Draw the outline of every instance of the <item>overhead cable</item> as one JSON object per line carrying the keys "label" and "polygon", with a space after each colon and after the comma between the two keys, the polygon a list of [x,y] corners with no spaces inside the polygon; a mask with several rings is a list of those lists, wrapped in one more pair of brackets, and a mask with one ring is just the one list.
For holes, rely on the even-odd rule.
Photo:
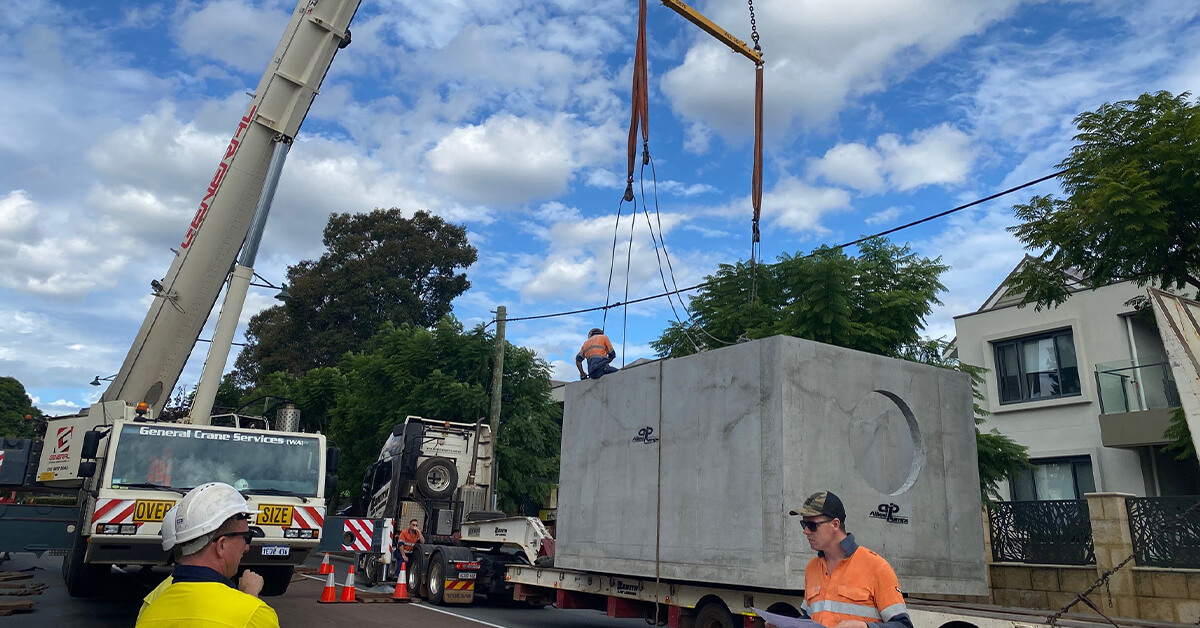
{"label": "overhead cable", "polygon": [[[1064,174],[1065,170],[1052,173],[993,194],[947,210],[845,243],[830,247],[835,250],[857,245],[873,238],[881,237],[950,215],[1033,186]],[[587,308],[531,316],[507,318],[507,322],[535,320],[594,312],[680,294],[696,290],[705,287],[709,282],[705,281],[691,286],[631,300]],[[801,257],[806,258],[814,256],[816,252],[811,252]]]}

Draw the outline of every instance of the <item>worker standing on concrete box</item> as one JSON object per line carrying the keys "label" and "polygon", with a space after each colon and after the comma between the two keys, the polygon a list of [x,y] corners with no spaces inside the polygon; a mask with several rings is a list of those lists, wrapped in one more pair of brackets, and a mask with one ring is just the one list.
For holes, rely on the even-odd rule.
{"label": "worker standing on concrete box", "polygon": [[[611,362],[615,359],[615,349],[601,328],[592,328],[589,333],[588,338],[582,346],[576,357],[576,362],[580,375],[580,379],[598,379],[604,375],[616,372],[617,368],[611,366]],[[589,369],[585,372],[582,365],[586,359]]]}
{"label": "worker standing on concrete box", "polygon": [[829,491],[821,491],[810,496],[798,510],[790,511],[789,515],[802,517],[805,536],[818,555],[809,562],[805,575],[805,599],[802,605],[802,615],[826,626],[837,628],[866,628],[870,627],[913,628],[895,572],[886,560],[871,550],[857,546],[853,536],[845,531],[846,511],[839,497]]}

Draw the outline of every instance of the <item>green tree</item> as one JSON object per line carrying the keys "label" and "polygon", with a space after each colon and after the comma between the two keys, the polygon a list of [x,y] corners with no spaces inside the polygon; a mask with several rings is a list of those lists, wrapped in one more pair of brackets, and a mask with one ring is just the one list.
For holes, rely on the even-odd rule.
{"label": "green tree", "polygon": [[[357,496],[363,471],[376,458],[391,429],[410,415],[467,423],[487,420],[495,338],[480,326],[467,333],[453,317],[446,317],[430,330],[413,324],[386,327],[366,344],[362,351],[347,355],[338,368],[346,382],[331,410],[330,436],[342,449],[340,476],[341,489]],[[538,503],[546,497],[557,476],[562,412],[550,397],[549,366],[531,350],[506,343],[501,429],[498,441],[500,508],[511,511],[527,499]]]}
{"label": "green tree", "polygon": [[247,328],[247,344],[235,362],[240,383],[259,386],[266,374],[283,371],[299,376],[314,368],[335,366],[347,351],[356,351],[387,322],[428,327],[450,312],[450,302],[471,286],[462,270],[477,260],[476,249],[468,243],[465,229],[421,210],[409,218],[396,208],[361,214],[332,214],[324,231],[325,254],[318,260],[306,260],[288,268],[290,300],[254,315]]}
{"label": "green tree", "polygon": [[1176,408],[1173,412],[1166,430],[1164,430],[1164,436],[1171,442],[1164,446],[1164,450],[1176,452],[1176,459],[1183,460],[1190,458],[1195,458],[1197,454],[1190,430],[1186,420],[1186,415],[1183,408]]}
{"label": "green tree", "polygon": [[1082,113],[1076,119],[1076,144],[1060,165],[1059,180],[1067,196],[1041,195],[1013,208],[1022,223],[1010,228],[1027,247],[1041,256],[1010,277],[1009,288],[1024,293],[1024,302],[1040,308],[1059,305],[1069,297],[1075,277],[1086,287],[1096,287],[1123,280],[1134,280],[1140,284],[1155,283],[1167,287],[1200,289],[1200,160],[1200,107],[1186,92],[1177,96],[1161,91],[1131,100],[1104,104],[1095,111]]}
{"label": "green tree", "polygon": [[[1026,449],[994,429],[986,432],[979,429],[987,413],[978,403],[983,398],[979,390],[984,369],[945,358],[945,340],[921,338],[924,322],[944,287],[938,277],[948,268],[939,260],[919,257],[907,246],[898,246],[878,237],[862,244],[856,257],[848,256],[840,249],[823,247],[806,256],[783,255],[777,264],[757,265],[753,282],[749,264],[722,265],[690,301],[691,324],[672,323],[652,345],[662,357],[677,357],[708,348],[717,348],[739,338],[757,339],[780,333],[883,355],[964,371],[972,378],[981,493],[984,500],[996,495],[998,483],[1027,465]],[[751,289],[759,296],[748,306]]]}
{"label": "green tree", "polygon": [[[906,246],[897,246],[880,237],[861,243],[858,257],[847,256],[841,249],[823,247],[806,256],[783,255],[777,263],[758,265],[754,282],[747,264],[723,265],[690,300],[691,324],[673,323],[652,345],[661,357],[678,357],[709,348],[716,348],[742,337],[753,339],[785,334],[899,358],[921,339],[920,330],[943,288],[938,276],[948,268],[938,259],[922,258]],[[748,306],[752,282],[758,298]]]}
{"label": "green tree", "polygon": [[42,412],[34,406],[24,387],[17,379],[3,375],[0,379],[0,437],[17,438],[33,438],[36,432],[34,421],[24,419],[28,415],[33,419],[42,418]]}

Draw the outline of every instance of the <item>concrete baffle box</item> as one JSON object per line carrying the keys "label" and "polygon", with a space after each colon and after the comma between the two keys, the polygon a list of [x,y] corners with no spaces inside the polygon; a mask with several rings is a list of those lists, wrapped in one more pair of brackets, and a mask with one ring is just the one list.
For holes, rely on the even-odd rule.
{"label": "concrete baffle box", "polygon": [[971,385],[964,373],[779,335],[676,359],[664,360],[566,386],[555,566],[648,578],[661,579],[775,589],[802,590],[806,565],[813,556],[798,518],[787,515],[814,491],[831,490],[843,499],[848,514],[847,527],[861,546],[877,551],[891,563],[907,593],[985,595],[987,587]]}

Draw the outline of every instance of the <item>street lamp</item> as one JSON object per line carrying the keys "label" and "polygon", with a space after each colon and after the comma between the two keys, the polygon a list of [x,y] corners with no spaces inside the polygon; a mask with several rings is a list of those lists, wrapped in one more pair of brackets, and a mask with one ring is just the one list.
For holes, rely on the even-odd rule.
{"label": "street lamp", "polygon": [[90,383],[90,385],[95,386],[100,386],[102,382],[109,382],[113,381],[116,376],[116,374],[101,378],[97,375]]}
{"label": "street lamp", "polygon": [[286,283],[282,283],[281,286],[275,286],[256,272],[252,275],[263,283],[259,284],[253,283],[248,284],[257,287],[271,288],[279,291],[274,298],[285,302],[291,298],[291,296]]}

